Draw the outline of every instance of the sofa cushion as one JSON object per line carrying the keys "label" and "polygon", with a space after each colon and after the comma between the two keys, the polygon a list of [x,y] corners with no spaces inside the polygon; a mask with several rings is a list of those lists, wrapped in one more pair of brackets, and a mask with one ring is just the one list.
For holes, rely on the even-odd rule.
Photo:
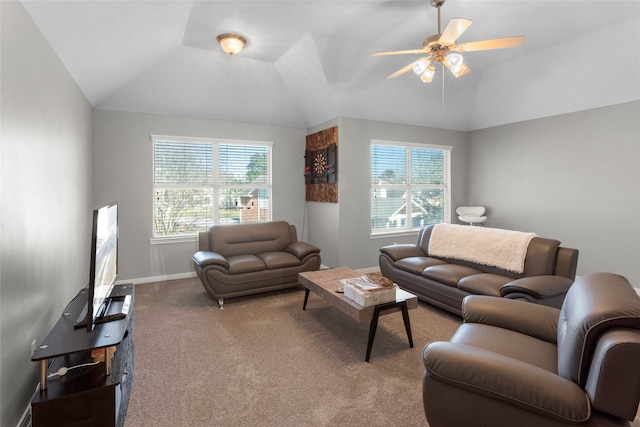
{"label": "sofa cushion", "polygon": [[495,326],[475,323],[463,323],[456,331],[449,342],[480,348],[488,351],[529,364],[553,373],[557,373],[557,349],[555,345],[525,334]]}
{"label": "sofa cushion", "polygon": [[420,257],[409,257],[396,261],[394,264],[395,267],[409,272],[414,274],[421,275],[424,269],[431,266],[445,264],[446,262],[435,258],[422,256]]}
{"label": "sofa cushion", "polygon": [[265,270],[266,268],[265,263],[261,259],[254,255],[235,255],[227,258],[229,265],[228,269],[230,274],[239,274],[258,271]]}
{"label": "sofa cushion", "polygon": [[471,267],[455,264],[441,264],[428,267],[422,272],[422,276],[423,276],[429,279],[435,280],[450,286],[457,286],[458,282],[464,277],[483,273],[482,271]]}
{"label": "sofa cushion", "polygon": [[261,259],[264,263],[267,270],[282,268],[300,265],[300,259],[290,253],[286,252],[280,252],[276,251],[274,252],[267,252],[258,254],[257,257]]}
{"label": "sofa cushion", "polygon": [[292,241],[290,225],[284,221],[275,221],[273,222],[229,224],[217,225],[210,227],[209,238],[210,250],[221,254],[226,257],[248,254],[254,254],[273,251],[283,251]]}
{"label": "sofa cushion", "polygon": [[507,283],[513,280],[511,277],[489,273],[482,273],[464,277],[458,281],[457,287],[473,294],[501,297],[501,288]]}

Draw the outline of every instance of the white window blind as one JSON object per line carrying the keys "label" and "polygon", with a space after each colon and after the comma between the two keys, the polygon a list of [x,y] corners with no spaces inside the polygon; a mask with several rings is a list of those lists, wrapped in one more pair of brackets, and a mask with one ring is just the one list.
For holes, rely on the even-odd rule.
{"label": "white window blind", "polygon": [[160,136],[153,136],[154,186],[153,232],[155,237],[163,237],[195,234],[199,231],[205,230],[213,224],[267,221],[271,219],[271,144],[240,141],[228,141]]}
{"label": "white window blind", "polygon": [[426,225],[445,222],[450,222],[450,159],[451,147],[381,141],[371,141],[371,234],[377,234],[417,230]]}

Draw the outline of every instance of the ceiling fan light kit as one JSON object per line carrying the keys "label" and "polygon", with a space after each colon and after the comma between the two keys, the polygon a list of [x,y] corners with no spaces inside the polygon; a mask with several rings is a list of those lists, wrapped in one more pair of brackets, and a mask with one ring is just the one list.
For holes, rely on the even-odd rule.
{"label": "ceiling fan light kit", "polygon": [[430,83],[432,81],[435,74],[435,67],[434,65],[430,65],[425,72],[423,72],[420,76],[421,80],[426,83]]}
{"label": "ceiling fan light kit", "polygon": [[414,62],[412,67],[415,74],[420,75],[425,72],[428,68],[430,64],[430,62],[427,57]]}
{"label": "ceiling fan light kit", "polygon": [[221,34],[217,36],[217,40],[221,47],[224,52],[230,55],[234,55],[240,52],[244,47],[247,43],[246,39],[240,35],[227,33],[225,34]]}
{"label": "ceiling fan light kit", "polygon": [[430,5],[438,9],[438,34],[427,37],[423,42],[422,48],[418,49],[380,52],[373,53],[372,56],[381,56],[411,54],[426,54],[427,56],[417,60],[400,69],[388,76],[389,79],[397,77],[412,69],[415,74],[419,75],[422,81],[428,83],[432,81],[435,73],[435,68],[434,64],[439,63],[450,70],[454,77],[459,78],[472,70],[464,63],[464,59],[460,52],[466,52],[514,47],[524,44],[525,39],[523,35],[510,37],[462,43],[458,45],[457,40],[471,25],[472,21],[464,18],[455,18],[451,20],[445,29],[441,32],[441,13],[440,9],[446,0],[430,0]]}

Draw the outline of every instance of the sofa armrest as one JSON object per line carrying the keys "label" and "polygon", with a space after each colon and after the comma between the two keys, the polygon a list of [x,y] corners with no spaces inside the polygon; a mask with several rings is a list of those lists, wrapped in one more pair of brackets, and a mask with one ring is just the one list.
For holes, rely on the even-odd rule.
{"label": "sofa armrest", "polygon": [[288,245],[285,249],[286,252],[290,253],[300,259],[301,259],[308,255],[312,253],[319,253],[320,249],[306,242],[297,241]]}
{"label": "sofa armrest", "polygon": [[389,256],[394,262],[400,259],[411,257],[422,257],[426,256],[423,250],[418,246],[414,244],[397,244],[395,245],[390,245],[380,248],[380,252]]}
{"label": "sofa armrest", "polygon": [[198,251],[193,255],[192,260],[196,263],[202,268],[209,265],[219,265],[225,268],[229,268],[229,264],[225,257],[218,253],[209,251]]}
{"label": "sofa armrest", "polygon": [[561,276],[566,277],[570,279],[575,280],[577,269],[577,265],[579,253],[577,249],[563,247],[559,247],[557,251],[556,257],[555,276]]}
{"label": "sofa armrest", "polygon": [[587,420],[590,415],[589,399],[584,391],[577,384],[554,373],[530,364],[479,348],[466,345],[446,342],[434,342],[424,347],[423,356],[426,373],[436,379],[445,383],[481,394],[490,398],[565,421],[581,422]]}
{"label": "sofa armrest", "polygon": [[590,403],[587,395],[578,385],[556,374],[530,364],[479,348],[462,344],[443,342],[434,342],[424,347],[423,358],[426,373],[436,379],[452,386],[474,391],[487,397],[565,421],[580,422],[586,421],[590,415]]}
{"label": "sofa armrest", "polygon": [[560,310],[552,307],[522,301],[498,298],[490,296],[470,295],[463,300],[462,311],[464,322],[469,323],[480,323],[499,327],[532,336],[550,343],[557,343],[557,327]]}
{"label": "sofa armrest", "polygon": [[541,300],[561,295],[565,295],[574,281],[566,277],[551,275],[544,275],[542,276],[532,276],[514,280],[503,285],[500,292],[503,297],[507,297],[511,294],[525,294],[529,295],[536,300]]}

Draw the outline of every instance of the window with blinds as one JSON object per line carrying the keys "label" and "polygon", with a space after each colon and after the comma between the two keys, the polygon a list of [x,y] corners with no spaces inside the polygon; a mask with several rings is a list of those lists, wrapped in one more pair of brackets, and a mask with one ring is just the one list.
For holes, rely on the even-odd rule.
{"label": "window with blinds", "polygon": [[450,167],[451,147],[383,141],[371,141],[371,234],[393,233],[417,230],[430,224],[449,222],[451,218],[450,201]]}
{"label": "window with blinds", "polygon": [[154,199],[153,214],[153,237],[166,237],[193,234],[207,229],[214,224],[270,221],[271,214],[271,144],[247,142],[160,136],[152,136],[154,169],[153,184]]}

